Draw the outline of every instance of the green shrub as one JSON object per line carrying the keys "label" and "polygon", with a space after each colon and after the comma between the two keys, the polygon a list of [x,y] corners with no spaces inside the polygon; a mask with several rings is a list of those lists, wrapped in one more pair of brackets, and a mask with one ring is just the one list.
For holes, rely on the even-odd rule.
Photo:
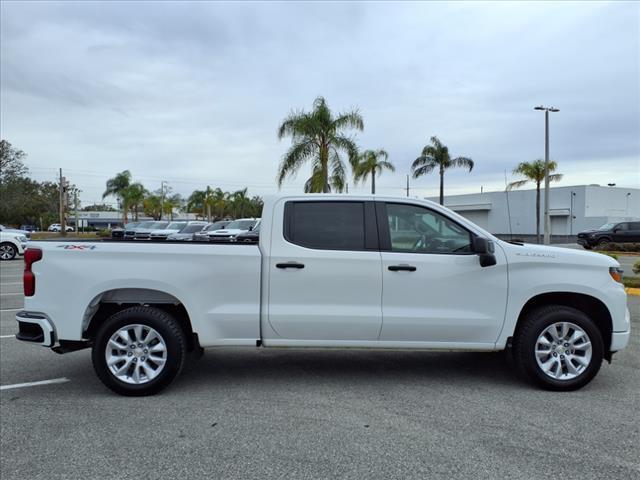
{"label": "green shrub", "polygon": [[98,231],[98,236],[101,238],[111,237],[111,230],[107,229],[102,229]]}
{"label": "green shrub", "polygon": [[635,262],[632,268],[633,272],[637,274],[640,274],[640,260],[639,260]]}
{"label": "green shrub", "polygon": [[640,277],[623,277],[623,283],[625,287],[630,288],[640,288]]}
{"label": "green shrub", "polygon": [[640,243],[606,243],[606,244],[595,246],[595,250],[605,251],[628,252],[635,252],[640,253]]}

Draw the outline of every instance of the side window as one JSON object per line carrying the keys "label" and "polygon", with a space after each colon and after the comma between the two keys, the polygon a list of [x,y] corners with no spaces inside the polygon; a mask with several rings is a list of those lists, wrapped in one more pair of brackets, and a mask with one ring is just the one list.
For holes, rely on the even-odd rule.
{"label": "side window", "polygon": [[628,231],[629,229],[629,223],[620,223],[615,226],[614,230],[619,231]]}
{"label": "side window", "polygon": [[471,253],[471,236],[470,232],[446,217],[426,208],[414,205],[390,203],[386,204],[391,244],[391,251],[398,252],[446,254]]}
{"label": "side window", "polygon": [[629,225],[629,229],[635,231],[640,231],[640,222],[631,222]]}
{"label": "side window", "polygon": [[308,248],[332,250],[365,250],[365,225],[364,202],[333,202],[329,201],[315,202],[287,202],[285,210],[285,238],[292,243]]}

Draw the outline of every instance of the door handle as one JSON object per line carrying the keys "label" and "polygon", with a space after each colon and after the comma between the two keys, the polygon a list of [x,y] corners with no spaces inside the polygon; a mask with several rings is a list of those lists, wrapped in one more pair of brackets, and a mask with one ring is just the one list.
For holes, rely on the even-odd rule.
{"label": "door handle", "polygon": [[418,269],[414,266],[403,264],[399,265],[392,265],[388,267],[389,272],[390,271],[408,271],[412,272],[417,270]]}
{"label": "door handle", "polygon": [[276,267],[282,269],[292,268],[297,269],[302,269],[304,268],[304,264],[299,263],[295,262],[287,262],[285,263],[278,263],[277,262]]}

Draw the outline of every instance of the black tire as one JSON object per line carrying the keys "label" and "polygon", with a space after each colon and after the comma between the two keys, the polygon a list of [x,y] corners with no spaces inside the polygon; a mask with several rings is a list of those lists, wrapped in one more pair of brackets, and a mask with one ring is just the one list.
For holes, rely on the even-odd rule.
{"label": "black tire", "polygon": [[[95,372],[104,385],[116,393],[127,396],[143,396],[155,394],[168,386],[181,371],[185,360],[187,342],[184,332],[176,320],[169,313],[157,308],[141,306],[136,306],[117,312],[106,320],[100,327],[96,335],[92,351],[92,360]],[[114,333],[121,328],[131,324],[139,324],[152,328],[161,335],[166,345],[166,362],[160,373],[154,378],[146,383],[138,384],[126,383],[115,376],[109,369],[105,355],[107,344]]]}
{"label": "black tire", "polygon": [[583,248],[588,250],[592,250],[594,248],[590,245],[585,244],[584,243]]}
{"label": "black tire", "polygon": [[[603,339],[600,331],[593,321],[584,313],[574,308],[558,305],[550,305],[533,310],[528,313],[519,326],[513,340],[513,354],[515,363],[523,376],[529,381],[547,390],[562,391],[570,391],[580,389],[591,381],[599,371],[602,363],[604,352]],[[561,380],[552,378],[542,371],[536,360],[535,351],[538,338],[545,329],[556,322],[569,322],[578,326],[588,335],[592,347],[590,364],[578,376],[572,379]]]}
{"label": "black tire", "polygon": [[609,243],[611,243],[611,240],[607,238],[602,238],[597,241],[596,245],[601,247]]}
{"label": "black tire", "polygon": [[17,253],[17,250],[15,246],[11,243],[7,242],[0,243],[0,247],[2,254],[0,257],[1,260],[12,260],[16,257]]}

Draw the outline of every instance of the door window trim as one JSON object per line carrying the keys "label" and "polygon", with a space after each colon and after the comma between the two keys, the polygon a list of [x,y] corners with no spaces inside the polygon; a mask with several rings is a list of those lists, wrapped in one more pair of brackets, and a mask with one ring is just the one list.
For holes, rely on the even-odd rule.
{"label": "door window trim", "polygon": [[466,252],[394,252],[392,248],[390,231],[388,219],[387,208],[389,204],[415,207],[427,210],[445,218],[456,225],[464,231],[468,232],[471,245],[473,244],[473,240],[477,235],[473,232],[450,217],[436,210],[421,204],[405,203],[397,201],[375,201],[375,207],[377,222],[379,227],[378,230],[380,250],[385,252],[411,254],[428,255],[453,255],[457,256],[464,255],[476,255],[474,251]]}
{"label": "door window trim", "polygon": [[[379,251],[379,241],[375,207],[373,201],[343,199],[337,200],[326,200],[310,199],[308,200],[290,200],[286,201],[284,207],[283,230],[283,234],[285,241],[296,246],[313,250],[336,251]],[[334,248],[320,248],[298,243],[291,238],[295,206],[300,203],[320,203],[324,204],[331,203],[357,203],[363,205],[364,219],[364,248],[360,249]]]}

